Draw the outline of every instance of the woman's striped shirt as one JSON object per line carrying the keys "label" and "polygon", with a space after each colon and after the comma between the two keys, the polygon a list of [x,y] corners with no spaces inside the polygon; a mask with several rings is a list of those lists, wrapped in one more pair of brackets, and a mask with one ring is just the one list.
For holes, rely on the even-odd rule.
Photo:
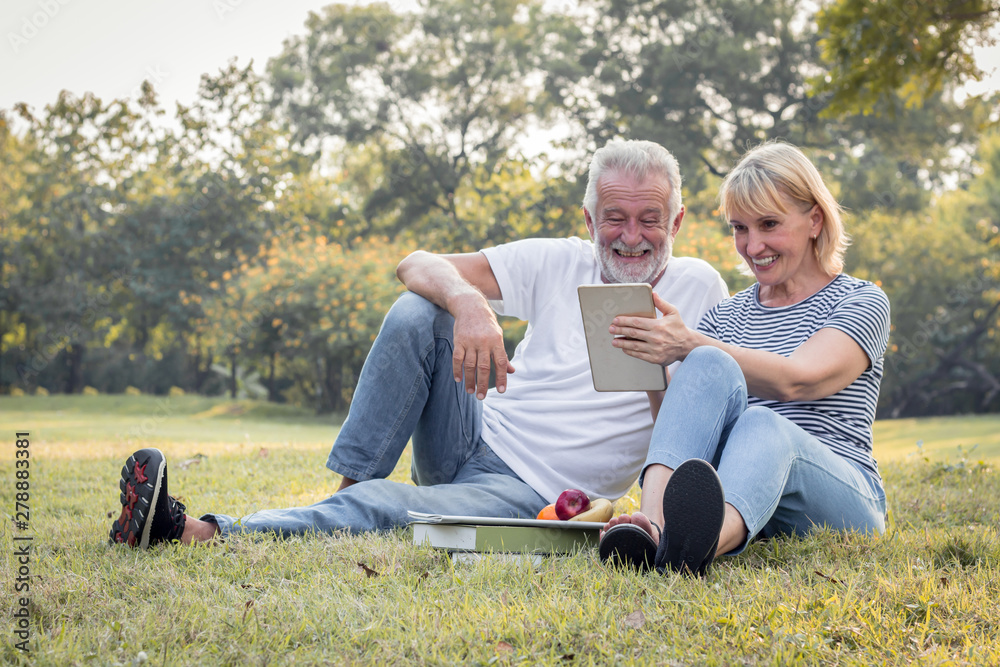
{"label": "woman's striped shirt", "polygon": [[842,274],[818,292],[798,303],[782,307],[765,307],[758,300],[758,283],[721,302],[704,316],[696,329],[720,341],[745,348],[764,350],[788,356],[821,328],[833,328],[844,332],[857,342],[869,358],[869,367],[850,385],[838,393],[818,400],[781,402],[749,396],[749,404],[765,406],[788,418],[831,448],[835,453],[860,464],[878,476],[877,465],[872,455],[873,426],[890,326],[890,306],[886,294],[873,283]]}

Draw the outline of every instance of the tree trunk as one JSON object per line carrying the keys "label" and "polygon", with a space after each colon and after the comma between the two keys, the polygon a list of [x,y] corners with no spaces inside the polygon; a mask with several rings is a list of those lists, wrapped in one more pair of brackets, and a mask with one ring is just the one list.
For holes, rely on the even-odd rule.
{"label": "tree trunk", "polygon": [[82,344],[72,344],[66,347],[66,361],[68,372],[64,391],[68,394],[74,394],[81,388],[82,378],[82,363],[84,351]]}
{"label": "tree trunk", "polygon": [[337,411],[343,408],[343,364],[339,357],[328,358],[327,359],[327,387],[330,397],[330,401],[331,411]]}
{"label": "tree trunk", "polygon": [[136,346],[140,352],[144,353],[149,340],[149,330],[147,318],[144,314],[140,316],[138,325],[136,328]]}
{"label": "tree trunk", "polygon": [[234,401],[237,397],[238,386],[237,388],[237,355],[233,352],[230,356],[231,364],[230,389],[231,397]]}
{"label": "tree trunk", "polygon": [[269,367],[268,390],[268,402],[277,402],[278,400],[276,389],[276,363],[277,351],[273,351],[271,354]]}
{"label": "tree trunk", "polygon": [[315,359],[316,408],[317,414],[324,414],[329,412],[333,409],[330,404],[329,393],[326,384],[326,372],[324,368],[324,358],[317,355]]}
{"label": "tree trunk", "polygon": [[194,389],[199,394],[203,393],[205,383],[212,374],[211,367],[214,361],[214,355],[209,352],[203,365],[202,362],[202,356],[200,348],[192,359],[192,363],[194,371]]}
{"label": "tree trunk", "polygon": [[340,356],[317,356],[316,361],[317,403],[317,414],[325,414],[342,409],[343,405],[342,393],[343,383],[343,363]]}

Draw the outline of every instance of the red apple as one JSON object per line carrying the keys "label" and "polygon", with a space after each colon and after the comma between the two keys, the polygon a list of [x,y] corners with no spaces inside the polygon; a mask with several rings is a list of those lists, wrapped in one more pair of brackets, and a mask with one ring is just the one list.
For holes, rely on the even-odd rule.
{"label": "red apple", "polygon": [[577,515],[587,510],[590,505],[590,501],[587,495],[582,491],[575,489],[567,489],[561,493],[555,503],[555,513],[560,520],[568,520]]}

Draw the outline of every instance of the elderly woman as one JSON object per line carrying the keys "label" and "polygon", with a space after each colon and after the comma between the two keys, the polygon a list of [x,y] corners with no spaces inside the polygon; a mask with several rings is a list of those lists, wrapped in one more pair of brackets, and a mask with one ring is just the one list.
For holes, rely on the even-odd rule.
{"label": "elderly woman", "polygon": [[735,247],[758,282],[716,306],[691,330],[672,305],[653,295],[662,318],[617,317],[611,327],[616,345],[635,357],[664,365],[684,359],[666,392],[649,393],[656,422],[642,476],[641,511],[612,519],[601,533],[600,558],[627,566],[704,575],[716,554],[738,554],[756,535],[803,534],[815,526],[866,532],[884,532],[885,496],[872,449],[872,429],[889,331],[889,302],[877,285],[841,273],[847,240],[838,205],[814,166],[797,147],[771,142],[750,151],[725,179],[720,192],[721,209],[732,229]]}

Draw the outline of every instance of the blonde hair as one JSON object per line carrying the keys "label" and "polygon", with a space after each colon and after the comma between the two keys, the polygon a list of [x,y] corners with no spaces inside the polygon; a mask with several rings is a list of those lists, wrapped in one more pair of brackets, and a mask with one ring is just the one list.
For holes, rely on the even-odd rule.
{"label": "blonde hair", "polygon": [[807,211],[815,205],[819,206],[823,214],[823,225],[815,244],[816,255],[822,269],[833,276],[843,271],[843,257],[850,240],[842,220],[842,209],[828,189],[815,166],[796,146],[782,142],[769,142],[750,150],[726,177],[719,190],[720,213],[728,220],[734,211],[761,213],[767,211],[788,213],[787,200],[801,205],[800,210]]}

